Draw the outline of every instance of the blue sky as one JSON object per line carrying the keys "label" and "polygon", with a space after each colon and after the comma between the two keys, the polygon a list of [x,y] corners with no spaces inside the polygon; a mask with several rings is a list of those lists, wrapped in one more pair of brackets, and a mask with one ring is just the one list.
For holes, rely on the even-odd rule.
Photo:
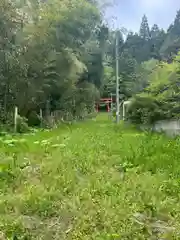
{"label": "blue sky", "polygon": [[159,27],[166,29],[167,29],[170,24],[171,23],[172,23],[176,15],[176,11],[180,9],[180,0],[115,0],[117,4],[113,4],[113,6],[108,8],[107,11],[107,16],[109,23],[115,27],[124,27],[128,29],[129,30],[135,31],[139,31],[139,27],[141,22],[142,17],[145,13],[147,16],[149,21],[149,25],[151,26],[155,23],[159,25]]}

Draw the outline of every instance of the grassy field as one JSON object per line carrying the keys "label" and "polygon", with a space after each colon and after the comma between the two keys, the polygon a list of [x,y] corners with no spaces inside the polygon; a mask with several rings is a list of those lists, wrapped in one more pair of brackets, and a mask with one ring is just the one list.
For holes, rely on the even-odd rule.
{"label": "grassy field", "polygon": [[0,239],[39,239],[48,240],[52,239],[61,240],[106,240],[121,239],[125,240],[162,239],[180,239],[180,204],[179,200],[180,192],[180,139],[171,140],[161,135],[153,135],[146,133],[141,133],[124,125],[116,126],[108,121],[107,117],[101,116],[95,120],[75,124],[71,126],[63,126],[51,131],[45,131],[19,137],[6,136],[0,138],[0,150],[1,154],[0,175]]}

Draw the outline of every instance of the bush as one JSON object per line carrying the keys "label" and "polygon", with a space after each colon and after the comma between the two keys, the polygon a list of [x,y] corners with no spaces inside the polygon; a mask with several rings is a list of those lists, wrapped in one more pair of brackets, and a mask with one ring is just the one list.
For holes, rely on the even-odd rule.
{"label": "bush", "polygon": [[41,125],[41,119],[39,115],[38,115],[36,111],[31,111],[28,116],[28,125],[31,126],[36,126],[37,127]]}
{"label": "bush", "polygon": [[163,112],[160,104],[155,100],[151,98],[145,97],[138,97],[134,98],[131,104],[128,108],[127,112],[127,116],[128,120],[135,124],[144,124],[148,125],[152,124],[156,121],[160,120],[164,118],[164,112]]}
{"label": "bush", "polygon": [[131,122],[138,124],[152,124],[158,120],[179,119],[180,115],[180,93],[180,63],[179,65],[180,59],[180,55],[178,55],[174,61],[170,64],[166,63],[160,63],[158,67],[150,74],[149,79],[149,86],[145,90],[145,91],[139,94],[134,98],[133,102],[129,108],[128,113],[128,117]]}
{"label": "bush", "polygon": [[17,119],[17,132],[20,133],[25,133],[29,131],[30,130],[28,125],[27,120],[25,117],[18,116]]}

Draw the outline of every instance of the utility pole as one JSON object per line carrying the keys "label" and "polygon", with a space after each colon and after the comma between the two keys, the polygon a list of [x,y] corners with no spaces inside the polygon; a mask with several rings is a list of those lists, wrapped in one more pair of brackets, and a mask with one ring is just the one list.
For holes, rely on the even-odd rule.
{"label": "utility pole", "polygon": [[119,43],[118,30],[116,33],[116,123],[119,123],[120,119],[119,112],[119,104],[120,106],[119,99],[119,51],[118,46],[119,48]]}

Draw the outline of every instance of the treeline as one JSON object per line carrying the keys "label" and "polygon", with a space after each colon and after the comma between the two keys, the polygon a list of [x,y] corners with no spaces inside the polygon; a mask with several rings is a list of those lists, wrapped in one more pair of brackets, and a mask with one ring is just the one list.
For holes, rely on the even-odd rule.
{"label": "treeline", "polygon": [[27,118],[30,125],[39,124],[39,113],[41,108],[44,116],[48,116],[52,113],[58,110],[61,116],[67,117],[82,118],[94,109],[94,102],[99,96],[99,89],[102,83],[103,69],[102,63],[104,51],[104,42],[106,41],[107,29],[102,23],[101,13],[93,1],[79,0],[52,0],[42,1],[35,0],[17,1],[3,0],[0,3],[0,65],[0,122],[4,124],[12,121],[14,106],[18,107],[20,115]]}
{"label": "treeline", "polygon": [[[120,87],[120,91],[122,94],[122,98],[126,99],[131,97],[138,92],[142,91],[149,83],[148,76],[155,67],[160,61],[171,63],[178,52],[180,48],[180,11],[178,11],[174,21],[169,27],[166,32],[164,29],[159,28],[157,24],[155,24],[150,28],[147,17],[144,15],[142,19],[142,22],[139,28],[139,32],[137,33],[130,32],[127,34],[119,30],[119,67],[121,84]],[[104,95],[107,95],[109,91],[109,85],[113,85],[115,81],[115,37],[116,33],[110,30],[109,35],[106,52],[104,79]]]}
{"label": "treeline", "polygon": [[[154,24],[151,29],[149,26],[147,17],[143,16],[139,32],[137,33],[129,32],[124,41],[123,33],[119,31],[119,48],[118,52],[119,58],[120,84],[120,95],[122,100],[131,99],[132,103],[129,109],[128,118],[132,120],[135,123],[143,123],[150,124],[158,120],[170,118],[175,118],[179,117],[180,108],[179,101],[179,92],[180,80],[179,76],[180,70],[180,60],[177,52],[180,51],[180,11],[178,11],[174,21],[169,27],[167,31],[159,28],[157,24]],[[110,31],[105,64],[104,73],[105,74],[104,95],[108,95],[110,92],[115,91],[115,32]]]}
{"label": "treeline", "polygon": [[149,26],[147,17],[144,15],[142,19],[142,24],[141,22],[139,33],[132,33],[132,32],[128,34],[124,46],[125,49],[128,49],[129,52],[137,61],[139,63],[146,61],[147,61],[152,58],[159,60],[163,60],[171,62],[173,58],[177,53],[179,48],[180,48],[180,11],[178,11],[174,21],[169,27],[166,32],[165,30],[160,28],[157,24],[155,24],[150,28]]}
{"label": "treeline", "polygon": [[[20,116],[25,117],[28,121],[28,125],[39,125],[41,121],[39,114],[42,109],[43,119],[47,119],[52,114],[58,118],[74,119],[82,119],[90,113],[94,111],[94,103],[100,96],[108,96],[110,92],[115,91],[115,37],[116,33],[105,24],[97,1],[91,0],[40,0],[28,0],[24,1],[18,0],[13,1],[7,0],[2,0],[0,3],[0,82],[0,124],[12,124],[13,120],[14,106],[18,107]],[[119,30],[119,50],[120,88],[121,98],[126,99],[130,98],[150,87],[152,79],[150,76],[158,69],[159,62],[163,61],[173,65],[173,60],[177,53],[180,47],[180,10],[174,21],[166,32],[155,24],[150,30],[147,17],[143,17],[139,33],[128,33],[124,41],[123,32]]]}

